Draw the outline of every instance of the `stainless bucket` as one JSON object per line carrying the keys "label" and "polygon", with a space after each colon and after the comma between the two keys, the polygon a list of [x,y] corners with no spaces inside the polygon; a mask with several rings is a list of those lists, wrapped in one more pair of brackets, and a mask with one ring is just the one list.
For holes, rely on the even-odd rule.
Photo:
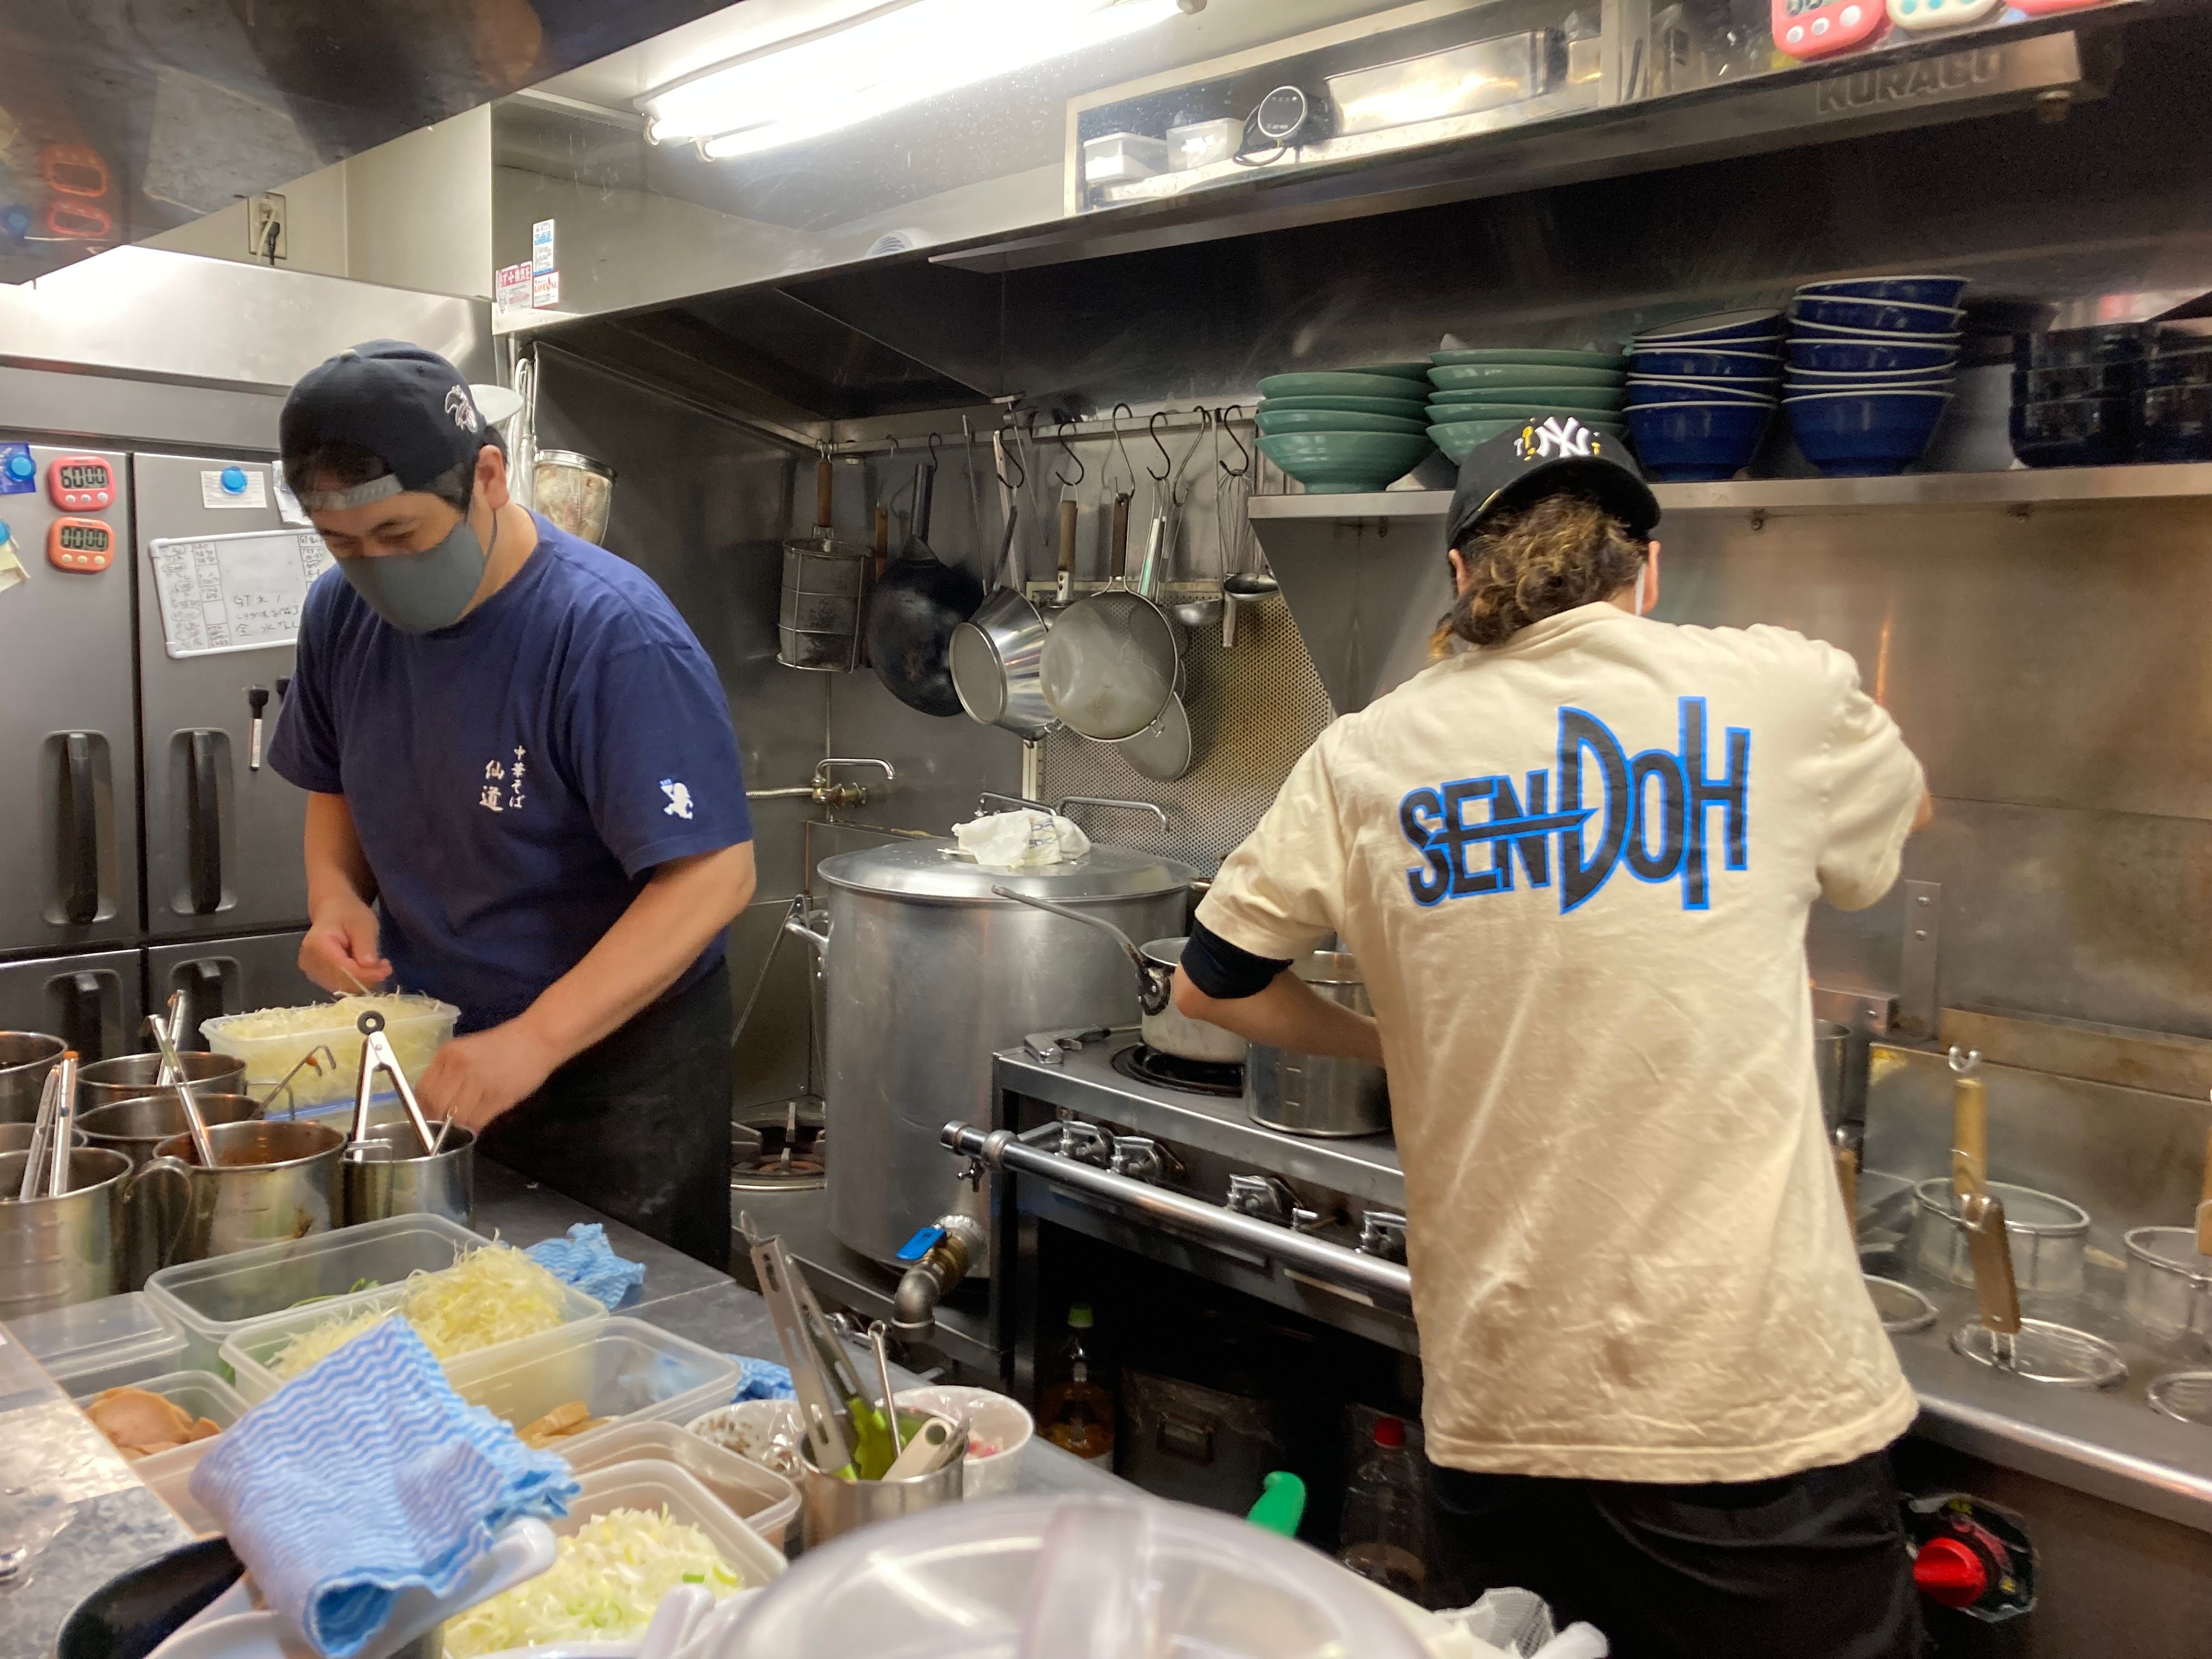
{"label": "stainless bucket", "polygon": [[0,1122],[30,1122],[36,1118],[46,1076],[67,1048],[60,1038],[43,1034],[0,1030]]}
{"label": "stainless bucket", "polygon": [[[1359,1060],[1290,1051],[1255,1042],[1251,1044],[1246,1066],[1247,1098],[1250,1116],[1261,1125],[1291,1133],[1317,1138],[1349,1138],[1385,1133],[1391,1128],[1387,1079],[1382,1068]],[[1346,952],[1316,951],[1292,969],[1320,995],[1364,1015],[1373,1012],[1356,961]]]}
{"label": "stainless bucket", "polygon": [[361,1143],[349,1148],[339,1164],[343,1225],[350,1226],[401,1214],[434,1213],[466,1228],[473,1226],[473,1132],[455,1125],[447,1132],[445,1150],[432,1157],[422,1157],[412,1126],[404,1123],[387,1126],[382,1132],[386,1144]]}
{"label": "stainless bucket", "polygon": [[[161,1062],[158,1054],[139,1054],[105,1060],[83,1066],[80,1072],[79,1109],[81,1113],[100,1105],[167,1092],[156,1085]],[[179,1055],[184,1075],[204,1094],[243,1093],[246,1061],[241,1058],[191,1050]]]}
{"label": "stainless bucket", "polygon": [[250,1121],[210,1127],[209,1133],[219,1163],[212,1170],[196,1164],[189,1133],[159,1142],[155,1156],[140,1171],[141,1181],[161,1173],[183,1182],[187,1196],[177,1231],[161,1242],[160,1266],[201,1260],[329,1231],[339,1218],[338,1160],[346,1139],[342,1131],[324,1123]]}
{"label": "stainless bucket", "polygon": [[1864,1122],[1870,1053],[1869,1038],[1838,1021],[1815,1020],[1814,1048],[1825,1126],[1831,1133],[1844,1122]]}
{"label": "stainless bucket", "polygon": [[0,1193],[11,1195],[0,1202],[0,1323],[53,1308],[100,1299],[122,1291],[120,1249],[125,1205],[136,1179],[127,1159],[114,1152],[86,1147],[70,1154],[70,1190],[61,1196],[17,1200],[11,1196],[20,1189],[27,1152],[0,1153]]}
{"label": "stainless bucket", "polygon": [[[29,1150],[35,1130],[35,1123],[25,1121],[0,1122],[0,1153],[26,1152]],[[83,1146],[88,1142],[81,1124],[75,1136],[74,1146]]]}
{"label": "stainless bucket", "polygon": [[[799,1460],[803,1540],[809,1551],[869,1524],[961,1501],[964,1492],[964,1456],[931,1474],[899,1480],[845,1480],[823,1473],[813,1463],[809,1449],[801,1444]],[[907,1434],[917,1431],[927,1419],[926,1415],[901,1412],[901,1426]]]}
{"label": "stainless bucket", "polygon": [[[123,1154],[135,1170],[152,1160],[161,1142],[187,1133],[181,1103],[173,1091],[108,1102],[79,1112],[76,1124],[87,1144]],[[182,1197],[173,1182],[163,1182],[137,1198],[126,1216],[122,1250],[125,1291],[137,1291],[162,1264],[160,1252],[180,1225]],[[209,1127],[246,1121],[256,1115],[256,1103],[246,1096],[195,1090],[194,1102]]]}

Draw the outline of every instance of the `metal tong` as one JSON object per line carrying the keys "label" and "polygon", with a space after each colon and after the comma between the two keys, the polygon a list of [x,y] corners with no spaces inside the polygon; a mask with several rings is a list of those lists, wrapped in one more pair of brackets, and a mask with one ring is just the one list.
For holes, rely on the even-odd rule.
{"label": "metal tong", "polygon": [[[67,1193],[78,1085],[78,1054],[68,1049],[46,1075],[17,1196],[19,1200],[61,1196]],[[48,1165],[42,1177],[41,1162]]]}
{"label": "metal tong", "polygon": [[808,1449],[816,1468],[841,1479],[881,1479],[896,1458],[889,1419],[893,1408],[887,1391],[880,1400],[872,1401],[858,1370],[779,1238],[761,1238],[748,1215],[740,1218],[763,1298],[768,1304],[793,1382]]}
{"label": "metal tong", "polygon": [[1972,1194],[1986,1191],[1989,1170],[1986,1085],[1978,1074],[1982,1059],[1979,1050],[1963,1050],[1955,1045],[1948,1052],[1948,1065],[1954,1076],[1953,1091],[1952,1187],[1955,1200],[1961,1205]]}
{"label": "metal tong", "polygon": [[193,1085],[186,1075],[175,1044],[175,1028],[172,1023],[183,1012],[183,994],[180,990],[170,1000],[171,1019],[149,1014],[145,1022],[155,1037],[161,1056],[161,1073],[173,1078],[173,1085],[185,1116],[197,1158],[203,1167],[216,1168],[218,1161],[206,1126],[192,1094]]}
{"label": "metal tong", "polygon": [[442,1120],[434,1136],[384,1031],[386,1022],[381,1013],[369,1009],[360,1015],[356,1024],[364,1039],[353,1115],[348,1138],[351,1147],[379,1144],[370,1134],[369,1106],[375,1076],[380,1071],[388,1077],[428,1157],[438,1155],[451,1124],[450,1115]]}

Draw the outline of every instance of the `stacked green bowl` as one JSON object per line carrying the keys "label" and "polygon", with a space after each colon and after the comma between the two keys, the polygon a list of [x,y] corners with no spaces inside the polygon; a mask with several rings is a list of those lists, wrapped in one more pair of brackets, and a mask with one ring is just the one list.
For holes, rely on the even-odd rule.
{"label": "stacked green bowl", "polygon": [[1256,421],[1261,453],[1312,493],[1364,493],[1382,490],[1419,465],[1431,452],[1426,404],[1432,395],[1427,362],[1374,364],[1334,371],[1286,374],[1262,379]]}
{"label": "stacked green bowl", "polygon": [[1432,356],[1427,377],[1431,388],[1424,410],[1429,439],[1456,465],[1480,442],[1557,416],[1569,416],[1600,433],[1626,441],[1626,358],[1589,351],[1492,348],[1437,352]]}

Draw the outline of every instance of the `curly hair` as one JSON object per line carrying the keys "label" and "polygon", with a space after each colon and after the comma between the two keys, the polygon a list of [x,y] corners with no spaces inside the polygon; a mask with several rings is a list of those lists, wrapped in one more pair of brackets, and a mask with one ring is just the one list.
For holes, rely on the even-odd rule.
{"label": "curly hair", "polygon": [[1523,508],[1504,512],[1484,520],[1458,547],[1471,578],[1431,635],[1431,657],[1447,656],[1460,641],[1474,646],[1498,646],[1540,618],[1607,598],[1634,581],[1648,556],[1649,544],[1595,502],[1572,494],[1554,494]]}

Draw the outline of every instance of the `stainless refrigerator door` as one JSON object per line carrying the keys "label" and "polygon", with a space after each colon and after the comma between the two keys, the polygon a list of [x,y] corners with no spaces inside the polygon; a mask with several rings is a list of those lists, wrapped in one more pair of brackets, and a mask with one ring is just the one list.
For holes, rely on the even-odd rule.
{"label": "stainless refrigerator door", "polygon": [[[291,675],[295,653],[289,644],[176,659],[168,655],[147,548],[154,540],[281,528],[269,464],[141,453],[133,458],[139,587],[138,645],[144,728],[147,933],[149,941],[259,931],[305,923],[307,908],[301,848],[306,797],[265,763],[279,707],[276,682]],[[267,695],[261,734],[264,761],[257,771],[252,763],[254,689]],[[233,465],[243,471],[245,489],[224,491],[221,475]],[[234,498],[266,505],[213,507],[208,501]]]}
{"label": "stainless refrigerator door", "polygon": [[220,1016],[270,1007],[293,1006],[325,1002],[325,995],[300,972],[296,961],[303,933],[290,931],[197,943],[152,946],[146,951],[148,996],[154,1007],[165,1007],[171,994],[180,988],[187,994],[188,1018],[182,1047],[203,1050],[209,1046],[198,1031],[201,1022]]}
{"label": "stainless refrigerator door", "polygon": [[76,1048],[84,1061],[121,1056],[138,1051],[137,1034],[143,1023],[142,955],[136,949],[28,960],[0,964],[0,1028],[44,1032],[58,1037]]}
{"label": "stainless refrigerator door", "polygon": [[[66,952],[137,938],[139,923],[137,737],[132,694],[131,520],[127,458],[119,453],[32,442],[27,452],[34,470],[27,480],[10,477],[8,464],[21,450],[0,450],[0,514],[21,580],[0,562],[0,955]],[[115,500],[104,508],[64,511],[49,496],[49,474],[55,460],[82,455],[100,456],[113,468]],[[112,529],[112,560],[104,569],[61,568],[48,561],[49,531],[64,517],[99,521]],[[32,483],[28,491],[6,489],[5,485]]]}

